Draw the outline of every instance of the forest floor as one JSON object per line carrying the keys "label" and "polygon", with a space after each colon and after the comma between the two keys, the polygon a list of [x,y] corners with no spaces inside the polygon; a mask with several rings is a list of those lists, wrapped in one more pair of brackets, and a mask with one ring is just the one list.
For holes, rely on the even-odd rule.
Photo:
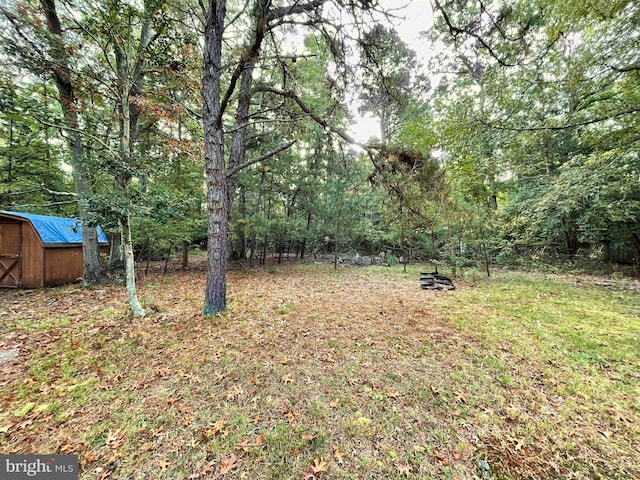
{"label": "forest floor", "polygon": [[149,316],[134,320],[129,317],[124,286],[111,285],[87,290],[75,285],[35,291],[0,291],[0,454],[78,454],[82,479],[453,479],[640,478],[640,295],[622,279],[602,285],[582,277],[500,272],[489,278],[467,272],[454,291],[436,292],[419,289],[419,267],[344,267],[295,264],[254,271],[236,270],[229,273],[229,310],[215,317],[202,319],[204,272],[198,269],[142,278],[138,292]]}

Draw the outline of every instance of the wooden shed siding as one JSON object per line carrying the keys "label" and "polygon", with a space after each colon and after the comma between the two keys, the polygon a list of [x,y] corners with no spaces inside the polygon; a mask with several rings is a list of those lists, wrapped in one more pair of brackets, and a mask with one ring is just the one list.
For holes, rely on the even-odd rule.
{"label": "wooden shed siding", "polygon": [[44,286],[49,287],[77,281],[83,274],[83,254],[82,247],[67,247],[55,248],[47,247],[44,251],[45,258],[44,265]]}
{"label": "wooden shed siding", "polygon": [[[21,278],[22,258],[17,258],[18,264],[11,268],[16,259],[11,257],[21,254],[21,222],[13,221],[6,219],[0,219],[0,254],[5,256],[0,259],[4,268],[0,268],[0,275],[4,274],[5,269],[10,269],[12,274],[19,279]],[[5,287],[15,287],[15,281],[10,275],[5,275],[5,278],[0,281],[0,286]]]}
{"label": "wooden shed siding", "polygon": [[42,288],[44,285],[44,271],[42,266],[44,259],[43,255],[44,251],[42,242],[34,227],[30,223],[26,221],[22,223],[22,283],[25,288]]}
{"label": "wooden shed siding", "polygon": [[[10,270],[12,275],[20,281],[20,285],[16,285],[16,279],[8,275],[0,282],[0,287],[5,288],[20,286],[27,288],[40,288],[54,286],[77,281],[83,274],[83,252],[81,243],[50,243],[44,244],[40,236],[30,220],[18,216],[12,216],[10,212],[2,212],[0,216],[0,261],[5,268],[0,268],[0,279],[5,270],[9,268],[18,257],[20,265],[14,265]],[[101,244],[100,249],[104,262],[109,252],[109,245]]]}

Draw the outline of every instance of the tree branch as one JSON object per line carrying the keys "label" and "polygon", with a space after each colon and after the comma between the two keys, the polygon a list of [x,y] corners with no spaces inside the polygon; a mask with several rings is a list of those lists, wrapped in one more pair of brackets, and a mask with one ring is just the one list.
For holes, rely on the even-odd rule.
{"label": "tree branch", "polygon": [[358,146],[367,151],[374,147],[367,145],[357,141],[351,136],[342,130],[331,125],[314,112],[291,90],[287,91],[276,89],[277,88],[263,86],[259,88],[259,90],[276,94],[286,98],[289,98],[296,102],[301,110],[310,117],[318,124],[322,126],[326,130],[336,134],[348,143]]}
{"label": "tree branch", "polygon": [[37,116],[32,117],[40,124],[62,130],[63,131],[70,131],[78,133],[83,136],[84,136],[93,140],[102,146],[108,152],[121,161],[121,156],[106,143],[98,137],[88,133],[84,130],[77,128],[65,125],[61,125],[49,122]]}
{"label": "tree branch", "polygon": [[227,178],[231,178],[241,170],[250,166],[268,159],[289,148],[297,141],[292,141],[288,143],[281,146],[276,149],[261,156],[247,161],[236,166],[228,170],[226,173]]}
{"label": "tree branch", "polygon": [[295,3],[289,6],[274,8],[270,10],[266,17],[267,23],[277,19],[282,19],[283,17],[298,14],[312,11],[321,6],[328,1],[326,0],[314,0],[303,4]]}
{"label": "tree branch", "polygon": [[513,67],[519,65],[516,63],[510,63],[501,58],[484,39],[482,36],[472,31],[467,27],[459,27],[453,24],[453,21],[447,12],[438,0],[435,0],[435,9],[439,10],[450,32],[455,39],[460,33],[474,38],[487,50],[491,57],[495,59],[499,64],[505,67]]}
{"label": "tree branch", "polygon": [[60,192],[52,190],[48,188],[42,182],[41,187],[41,188],[48,193],[53,195],[68,196],[77,197],[77,193],[71,192]]}
{"label": "tree branch", "polygon": [[474,119],[483,125],[493,129],[505,131],[522,132],[547,131],[559,131],[590,125],[609,120],[640,112],[640,107],[634,108],[612,114],[594,118],[580,122],[568,124],[553,126],[525,127],[519,127],[502,125],[489,122],[474,116]]}

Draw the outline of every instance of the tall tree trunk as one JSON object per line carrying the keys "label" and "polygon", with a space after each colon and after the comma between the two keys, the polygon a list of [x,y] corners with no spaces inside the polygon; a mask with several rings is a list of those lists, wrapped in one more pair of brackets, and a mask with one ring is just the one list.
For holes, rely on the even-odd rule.
{"label": "tall tree trunk", "polygon": [[189,263],[188,257],[189,245],[190,245],[189,241],[183,239],[182,244],[182,262],[181,269],[185,271],[188,267],[188,263]]}
{"label": "tall tree trunk", "polygon": [[250,244],[249,255],[249,267],[252,268],[254,267],[254,258],[256,245],[257,237],[257,232],[255,231],[254,230]]}
{"label": "tall tree trunk", "polygon": [[[145,62],[147,51],[151,41],[151,19],[154,13],[150,1],[144,1],[144,20],[141,26],[139,39],[133,63],[129,64],[129,56],[125,45],[117,41],[113,43],[120,91],[121,124],[120,147],[121,162],[123,170],[118,179],[118,185],[123,195],[128,199],[132,178],[129,172],[132,164],[132,154],[133,146],[137,136],[140,108],[131,100],[142,93],[142,85],[145,74]],[[131,230],[130,214],[128,210],[120,221],[120,226],[125,266],[125,276],[131,312],[134,317],[140,317],[146,314],[137,297],[135,267]]]}
{"label": "tall tree trunk", "polygon": [[[238,237],[239,237],[236,254],[238,259],[242,262],[242,266],[246,260],[247,244],[248,242],[246,232],[246,223],[243,223],[238,232]],[[246,196],[246,189],[243,187],[241,191],[240,202],[240,214],[242,219],[247,219]]]}
{"label": "tall tree trunk", "polygon": [[[124,257],[126,285],[131,311],[133,317],[143,317],[146,313],[142,307],[137,296],[136,286],[135,265],[130,222],[130,215],[128,211],[120,221],[120,229],[122,245]],[[122,100],[122,121],[121,144],[121,154],[125,163],[128,164],[130,144],[129,116],[128,93],[128,89],[125,89]],[[123,174],[119,180],[119,186],[122,192],[128,196],[130,188],[131,179],[127,174]]]}
{"label": "tall tree trunk", "polygon": [[[262,201],[263,189],[266,176],[266,169],[262,168],[259,187],[258,191],[258,195],[256,201],[254,210],[254,214],[257,216],[260,212]],[[254,257],[256,248],[257,236],[257,231],[254,225],[253,235],[251,241],[249,262],[250,268],[254,268]]]}
{"label": "tall tree trunk", "polygon": [[128,215],[120,220],[120,228],[123,241],[123,249],[125,264],[126,287],[129,298],[131,312],[134,317],[141,317],[145,315],[145,312],[138,299],[136,290],[135,273],[135,267],[134,254],[132,244],[130,222],[130,218]]}
{"label": "tall tree trunk", "polygon": [[234,90],[230,87],[221,101],[220,88],[222,49],[222,41],[226,8],[226,0],[215,1],[211,0],[205,21],[205,43],[203,61],[203,120],[205,144],[205,164],[207,183],[207,200],[209,221],[208,238],[208,259],[207,280],[203,316],[210,316],[226,308],[226,278],[229,229],[236,183],[235,173],[243,161],[244,147],[251,97],[251,89],[255,64],[264,36],[266,25],[267,0],[259,0],[254,8],[254,29],[246,52],[243,56],[237,70],[233,74],[232,86],[240,79],[235,118],[235,128],[232,135],[228,165],[225,166],[223,114]]}
{"label": "tall tree trunk", "polygon": [[[205,169],[207,185],[207,203],[209,224],[208,235],[208,265],[203,316],[210,316],[226,308],[226,274],[229,224],[235,189],[235,176],[238,171],[250,164],[256,163],[276,154],[292,145],[288,144],[249,162],[244,161],[244,146],[252,91],[253,73],[269,23],[287,16],[314,10],[321,6],[325,0],[315,0],[305,4],[296,4],[290,7],[270,9],[272,0],[256,0],[249,16],[251,22],[251,32],[234,71],[230,73],[228,86],[224,94],[221,89],[223,36],[225,31],[226,0],[208,0],[205,14],[202,87],[203,105],[203,124],[205,148]],[[236,98],[235,118],[228,161],[225,165],[223,116],[232,99]]]}
{"label": "tall tree trunk", "polygon": [[452,271],[452,277],[456,278],[457,274],[457,267],[456,269],[457,264],[455,252],[454,238],[452,226],[449,222],[448,229],[449,247],[450,259],[450,263]]}
{"label": "tall tree trunk", "polygon": [[[205,148],[205,160],[207,176],[207,202],[209,223],[208,230],[208,245],[207,249],[208,257],[207,279],[205,294],[204,316],[209,316],[226,309],[226,274],[227,270],[228,214],[231,208],[227,191],[226,177],[220,165],[224,160],[221,155],[210,152],[212,144],[210,142]],[[220,147],[214,150],[221,150],[222,135],[220,135]]]}
{"label": "tall tree trunk", "polygon": [[300,250],[300,260],[304,260],[306,249],[307,241],[309,237],[311,227],[312,213],[310,208],[307,212],[307,216],[306,225],[305,235],[301,243]]}
{"label": "tall tree trunk", "polygon": [[340,198],[340,202],[337,215],[336,224],[336,230],[334,248],[334,269],[337,269],[338,261],[339,242],[341,233],[342,213],[344,202],[344,194]]}
{"label": "tall tree trunk", "polygon": [[209,316],[226,308],[226,276],[227,262],[226,253],[228,204],[227,200],[224,149],[224,136],[221,113],[220,94],[220,82],[222,71],[222,39],[226,9],[226,0],[214,1],[210,0],[205,19],[202,90],[203,102],[203,121],[205,152],[205,169],[207,188],[208,240],[207,246],[208,262],[203,316]]}
{"label": "tall tree trunk", "polygon": [[[128,199],[130,191],[131,177],[127,170],[131,163],[131,150],[132,146],[131,131],[131,116],[132,108],[130,98],[132,85],[127,58],[122,46],[116,42],[115,47],[116,64],[120,90],[120,113],[121,117],[120,146],[120,153],[123,172],[119,176],[117,183],[122,194]],[[135,270],[135,261],[132,240],[130,218],[130,213],[128,210],[119,221],[125,266],[125,277],[131,312],[134,317],[143,317],[146,313],[142,307],[137,296]]]}
{"label": "tall tree trunk", "polygon": [[13,155],[13,130],[14,132],[13,125],[13,121],[11,118],[9,121],[9,138],[8,159],[6,182],[9,183],[12,181],[12,177]]}
{"label": "tall tree trunk", "polygon": [[632,236],[635,252],[635,259],[636,273],[640,273],[640,237],[637,233],[633,233]]}
{"label": "tall tree trunk", "polygon": [[117,272],[122,273],[124,270],[124,260],[122,248],[121,235],[120,231],[112,233],[111,238],[110,253],[109,257],[108,268],[110,272]]}
{"label": "tall tree trunk", "polygon": [[69,59],[65,49],[62,29],[56,8],[55,0],[41,0],[41,4],[44,10],[47,20],[47,27],[52,36],[50,53],[55,62],[52,70],[64,119],[70,153],[70,158],[74,182],[77,195],[78,213],[83,225],[82,230],[83,264],[83,283],[88,284],[96,284],[105,280],[104,272],[100,257],[97,228],[89,225],[89,200],[91,196],[91,191],[88,171],[84,158],[82,137],[78,129],[80,124],[78,113],[79,108],[75,100],[74,88],[71,78],[71,70],[69,66]]}

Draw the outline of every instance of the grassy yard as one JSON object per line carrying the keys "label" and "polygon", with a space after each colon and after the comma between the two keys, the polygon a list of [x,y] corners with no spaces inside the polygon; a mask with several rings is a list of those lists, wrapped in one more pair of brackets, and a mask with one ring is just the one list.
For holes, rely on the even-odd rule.
{"label": "grassy yard", "polygon": [[238,271],[229,273],[229,311],[208,320],[200,317],[205,275],[199,271],[146,278],[140,287],[140,296],[150,315],[134,322],[128,317],[124,287],[114,286],[84,290],[75,285],[34,292],[0,291],[0,350],[18,349],[19,355],[0,365],[0,453],[78,453],[82,479],[455,479],[640,478],[640,295],[619,282],[611,287],[593,286],[589,278],[500,273],[490,279],[467,275],[453,292],[421,291],[418,268],[343,268],[335,271],[328,265],[294,265],[267,271]]}

